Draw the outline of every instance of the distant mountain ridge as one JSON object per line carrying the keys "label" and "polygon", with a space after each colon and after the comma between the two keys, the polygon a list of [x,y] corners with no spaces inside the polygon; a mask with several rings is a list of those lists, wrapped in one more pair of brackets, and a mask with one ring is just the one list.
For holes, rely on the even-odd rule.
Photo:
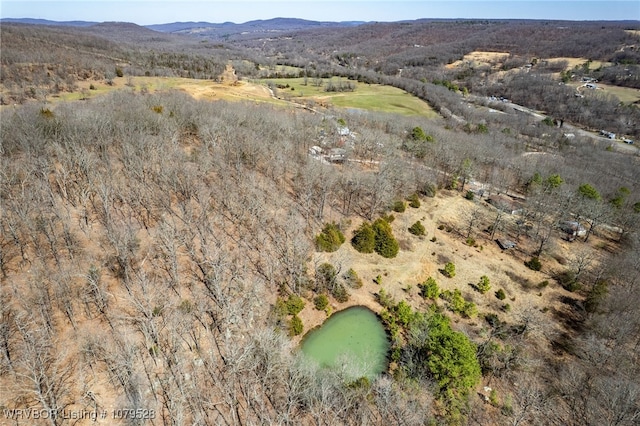
{"label": "distant mountain ridge", "polygon": [[[362,21],[349,21],[337,22],[315,21],[293,18],[285,18],[279,17],[266,20],[254,20],[239,24],[231,22],[213,23],[201,21],[197,22],[178,22],[140,26],[157,32],[190,35],[215,38],[241,34],[265,32],[283,32],[319,28],[342,27],[353,27],[366,23]],[[76,21],[53,21],[44,19],[22,18],[3,18],[0,22],[7,23],[18,23],[40,25],[86,27],[104,24],[106,22]]]}
{"label": "distant mountain ridge", "polygon": [[45,19],[25,18],[0,18],[0,23],[17,23],[39,25],[65,26],[82,27],[86,27],[94,25],[100,22],[86,21],[54,21]]}

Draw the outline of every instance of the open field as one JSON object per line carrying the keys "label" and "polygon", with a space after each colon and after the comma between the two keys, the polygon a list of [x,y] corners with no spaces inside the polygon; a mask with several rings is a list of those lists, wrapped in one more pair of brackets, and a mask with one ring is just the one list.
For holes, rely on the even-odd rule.
{"label": "open field", "polygon": [[[210,80],[202,80],[174,77],[124,77],[113,79],[114,85],[109,85],[104,82],[83,81],[78,83],[80,90],[75,92],[61,94],[55,98],[62,100],[77,100],[107,93],[113,90],[128,88],[132,90],[153,92],[169,90],[180,90],[188,93],[197,99],[220,100],[239,100],[272,101],[269,91],[264,87],[240,81],[237,85],[220,84]],[[95,90],[88,89],[92,84]]]}
{"label": "open field", "polygon": [[[608,94],[617,97],[622,102],[627,104],[639,102],[640,100],[640,89],[630,88],[598,83],[596,83],[597,89],[590,89],[584,88],[578,90],[590,92],[594,91],[598,94]],[[570,82],[569,85],[574,87],[577,89],[585,85],[584,83],[576,82]]]}
{"label": "open field", "polygon": [[[202,80],[174,77],[123,77],[114,79],[111,85],[103,81],[81,81],[77,83],[78,91],[66,92],[47,97],[47,101],[68,101],[81,100],[105,94],[115,90],[127,89],[140,92],[155,92],[169,90],[178,90],[183,91],[200,100],[245,100],[283,105],[288,105],[290,101],[304,104],[392,113],[410,116],[436,117],[437,113],[425,102],[414,96],[394,87],[381,85],[374,85],[349,81],[357,88],[352,92],[325,92],[324,87],[329,80],[324,79],[321,86],[312,86],[310,78],[305,86],[303,78],[282,79],[272,80],[240,81],[235,84],[223,84],[208,80]],[[283,86],[289,85],[288,89],[274,89],[274,98],[267,86],[266,82],[275,82]],[[348,80],[335,78],[330,80],[337,84]]]}
{"label": "open field", "polygon": [[[473,67],[492,65],[497,69],[509,57],[509,53],[500,52],[474,51],[464,55],[463,59],[459,60],[447,65],[446,68],[453,69],[465,65]],[[570,57],[553,57],[549,58],[543,58],[544,61],[552,62],[567,61],[567,70],[568,70],[581,66],[590,60],[586,58]],[[595,60],[592,60],[589,65],[590,69],[597,69],[603,66],[608,66],[612,63]]]}
{"label": "open field", "polygon": [[[566,69],[569,70],[574,68],[579,67],[588,62],[588,58],[563,57],[546,58],[546,60],[550,62],[566,61],[568,63]],[[596,60],[592,60],[589,65],[590,70],[597,69],[603,66],[610,66],[612,62],[605,62]]]}
{"label": "open field", "polygon": [[[341,78],[323,79],[320,85],[315,84],[313,79],[309,78],[305,84],[305,78],[291,78],[287,79],[281,79],[259,80],[263,84],[273,83],[285,88],[275,89],[276,96],[298,102],[353,109],[360,109],[379,112],[395,113],[410,116],[418,116],[433,117],[437,115],[427,103],[400,89],[389,86],[362,83]],[[349,83],[355,85],[355,90],[351,92],[325,92],[325,86],[330,81],[336,85]]]}
{"label": "open field", "polygon": [[475,51],[468,54],[464,55],[463,59],[454,62],[445,66],[448,68],[455,68],[467,64],[474,67],[482,65],[492,65],[504,61],[509,55],[510,53],[500,52]]}

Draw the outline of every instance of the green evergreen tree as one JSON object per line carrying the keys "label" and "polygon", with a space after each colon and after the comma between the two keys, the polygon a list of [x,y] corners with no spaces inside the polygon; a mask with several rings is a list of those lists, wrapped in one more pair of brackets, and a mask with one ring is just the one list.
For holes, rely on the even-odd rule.
{"label": "green evergreen tree", "polygon": [[430,276],[425,282],[418,285],[421,289],[423,297],[434,300],[437,299],[440,294],[440,290],[435,279]]}
{"label": "green evergreen tree", "polygon": [[452,278],[456,275],[455,266],[456,265],[451,262],[448,262],[442,271],[446,277]]}
{"label": "green evergreen tree", "polygon": [[292,336],[296,336],[301,334],[303,332],[304,328],[302,320],[296,315],[294,315],[291,320],[289,326],[289,331]]}
{"label": "green evergreen tree", "polygon": [[291,315],[296,315],[305,307],[305,303],[298,295],[291,294],[286,301],[287,312]]}
{"label": "green evergreen tree", "polygon": [[421,221],[416,221],[412,226],[408,228],[409,232],[414,235],[419,236],[424,236],[425,234],[425,228],[422,224]]}
{"label": "green evergreen tree", "polygon": [[317,251],[332,252],[336,251],[345,241],[345,238],[343,234],[337,224],[333,223],[326,223],[320,234],[316,236],[316,247]]}
{"label": "green evergreen tree", "polygon": [[361,226],[355,231],[351,241],[352,246],[360,253],[371,253],[374,251],[376,243],[375,239],[376,235],[374,230],[372,226],[369,222],[363,222]]}
{"label": "green evergreen tree", "polygon": [[587,199],[598,201],[602,198],[599,192],[592,185],[588,184],[582,184],[578,189],[578,193],[583,197]]}
{"label": "green evergreen tree", "polygon": [[393,210],[394,212],[401,213],[405,211],[406,209],[406,203],[403,201],[396,201],[395,203],[394,201]]}
{"label": "green evergreen tree", "polygon": [[409,205],[410,207],[415,208],[419,208],[421,204],[419,198],[418,194],[414,193],[408,197]]}
{"label": "green evergreen tree", "polygon": [[489,278],[485,275],[483,275],[477,285],[478,291],[483,294],[484,294],[491,289]]}
{"label": "green evergreen tree", "polygon": [[328,306],[329,302],[328,297],[324,294],[320,294],[314,298],[314,305],[317,310],[323,310]]}
{"label": "green evergreen tree", "polygon": [[439,312],[432,312],[425,315],[416,315],[409,330],[408,344],[404,349],[402,359],[405,361],[403,367],[409,376],[414,378],[427,377],[434,379],[438,387],[438,398],[452,400],[462,400],[479,381],[481,377],[481,369],[476,354],[476,346],[462,333],[453,331],[448,318]]}
{"label": "green evergreen tree", "polygon": [[379,219],[373,224],[373,228],[375,235],[375,242],[374,249],[376,253],[386,258],[394,258],[397,254],[399,250],[399,245],[392,232],[391,226],[385,220]]}

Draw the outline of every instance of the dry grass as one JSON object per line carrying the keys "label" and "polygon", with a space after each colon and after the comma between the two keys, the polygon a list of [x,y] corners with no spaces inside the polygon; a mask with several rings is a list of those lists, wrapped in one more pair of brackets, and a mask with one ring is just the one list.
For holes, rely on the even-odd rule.
{"label": "dry grass", "polygon": [[499,68],[501,63],[509,56],[509,53],[501,52],[474,51],[463,56],[463,60],[459,60],[445,66],[450,69],[459,67],[465,65],[470,65],[476,67],[482,65],[494,65],[494,68]]}
{"label": "dry grass", "polygon": [[[556,57],[552,58],[547,58],[546,61],[553,62],[566,61],[567,65],[566,69],[570,70],[576,67],[580,67],[584,64],[589,61],[587,58],[565,57]],[[590,62],[589,67],[591,69],[597,69],[604,66],[609,66],[613,64],[611,62],[607,62],[595,60]]]}
{"label": "dry grass", "polygon": [[[483,202],[475,204],[467,200],[458,192],[441,192],[433,199],[424,199],[419,209],[408,208],[404,213],[396,213],[392,227],[397,240],[411,240],[412,251],[401,250],[395,259],[385,259],[375,254],[362,254],[355,251],[348,241],[360,222],[355,220],[345,234],[347,241],[336,253],[315,253],[311,263],[329,262],[345,271],[352,267],[364,281],[363,287],[357,290],[351,290],[351,299],[345,303],[332,305],[334,311],[357,305],[364,305],[379,313],[381,308],[374,297],[381,287],[397,300],[406,300],[416,307],[424,307],[426,303],[419,294],[418,284],[430,277],[434,277],[442,290],[460,289],[464,297],[477,305],[480,314],[495,313],[503,320],[512,323],[516,322],[524,315],[533,312],[545,321],[549,337],[555,332],[564,332],[564,325],[551,315],[569,311],[564,300],[579,298],[576,294],[567,292],[552,280],[550,274],[559,269],[566,269],[556,259],[568,259],[578,243],[568,243],[557,238],[552,245],[552,252],[542,257],[543,269],[540,273],[524,267],[524,261],[530,257],[524,250],[532,250],[523,239],[520,243],[520,249],[503,251],[484,233],[476,229],[473,234],[478,247],[467,246],[463,235],[465,227],[464,212],[476,205],[483,207],[484,223],[488,224],[493,217],[494,210]],[[308,306],[301,314],[306,330],[322,324],[327,315]],[[481,318],[463,319],[454,314],[454,321],[469,332],[480,333],[485,324]],[[421,220],[427,231],[427,237],[419,238],[409,234],[407,228],[417,220]],[[491,279],[491,290],[483,295],[474,290],[473,286],[483,274]],[[453,278],[444,277],[438,270],[444,266],[444,259],[454,262],[457,275]],[[494,292],[501,288],[506,292],[507,298],[504,302],[497,299]],[[440,222],[452,225],[451,231],[437,229]],[[373,280],[378,275],[382,275],[382,286],[375,284]],[[589,247],[597,247],[598,237],[592,237]],[[545,288],[538,288],[538,284],[546,280],[552,283]],[[510,312],[504,312],[501,308],[507,302],[511,307]],[[430,241],[434,235],[437,241]],[[540,343],[545,348],[545,340]]]}

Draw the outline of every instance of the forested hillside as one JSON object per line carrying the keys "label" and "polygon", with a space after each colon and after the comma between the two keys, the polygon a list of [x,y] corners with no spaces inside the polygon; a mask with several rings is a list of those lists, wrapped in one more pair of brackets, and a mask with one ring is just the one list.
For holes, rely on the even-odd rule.
{"label": "forested hillside", "polygon": [[[159,33],[129,24],[108,24],[79,28],[2,24],[0,230],[0,424],[126,424],[227,425],[262,424],[635,425],[640,418],[640,232],[640,158],[636,146],[588,132],[600,123],[629,137],[638,137],[638,105],[592,94],[579,98],[570,84],[596,72],[588,66],[552,66],[551,58],[570,56],[606,63],[597,73],[618,66],[637,79],[637,36],[623,30],[638,23],[567,23],[418,21],[302,31],[266,42],[246,36],[224,41]],[[347,362],[332,370],[313,363],[298,350],[302,336],[334,312],[357,304],[370,307],[384,324],[390,343],[387,369],[377,377],[362,376]],[[342,108],[324,103],[327,92],[358,98],[358,84],[396,86],[428,102],[438,115],[396,114],[377,108]],[[230,101],[196,98],[169,85],[139,88],[136,78],[146,76],[207,80],[213,90],[263,84],[270,97]],[[507,59],[478,66],[463,57],[475,50],[507,51]],[[586,30],[601,32],[588,47],[569,48]],[[319,93],[313,102],[292,96],[313,87]],[[86,90],[82,100],[64,101],[64,94]],[[526,49],[523,27],[539,35]],[[562,108],[551,110],[555,97],[565,99]],[[221,79],[224,68],[240,81]]]}

